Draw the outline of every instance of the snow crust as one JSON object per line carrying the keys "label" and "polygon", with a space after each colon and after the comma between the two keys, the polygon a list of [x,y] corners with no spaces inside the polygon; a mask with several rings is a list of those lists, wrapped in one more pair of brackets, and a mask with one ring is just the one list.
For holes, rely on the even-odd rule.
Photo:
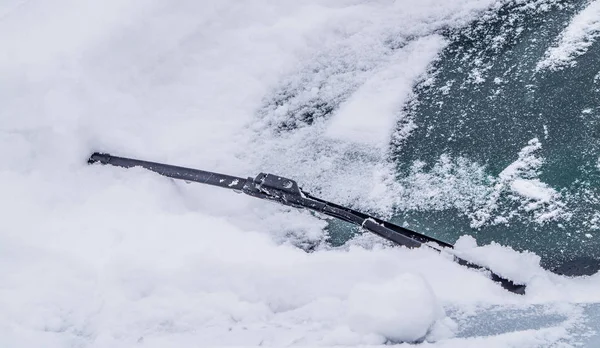
{"label": "snow crust", "polygon": [[[379,240],[366,247],[357,242],[335,250],[323,245],[326,223],[311,214],[267,203],[220,189],[172,181],[137,168],[127,170],[85,163],[92,150],[245,176],[268,170],[289,176],[335,200],[385,212],[394,202],[388,198],[391,172],[380,145],[401,115],[394,110],[409,98],[410,87],[444,45],[435,30],[464,24],[498,1],[480,0],[367,2],[348,0],[322,1],[116,1],[63,0],[44,2],[9,0],[0,3],[0,195],[0,347],[94,347],[303,346],[378,345],[408,341],[436,347],[542,347],[571,344],[575,329],[587,325],[580,306],[600,301],[598,275],[570,280],[541,270],[538,257],[497,245],[479,246],[465,236],[456,251],[529,285],[527,296],[510,295],[480,272],[469,270],[432,251],[388,247]],[[353,63],[344,73],[343,86],[333,85],[328,95],[341,95],[346,102],[331,120],[285,134],[274,134],[256,112],[282,79],[299,74],[301,82],[311,75],[301,68],[318,57],[327,64],[341,57]],[[540,303],[564,314],[566,319],[545,327],[493,335],[459,336],[461,323],[492,306],[526,310]],[[534,178],[516,179],[509,188],[536,201],[546,197]],[[397,52],[381,58],[383,50],[368,50],[389,38],[398,39]],[[370,103],[376,127],[358,118]],[[361,126],[375,143],[356,133]],[[327,50],[338,41],[337,52]]]}
{"label": "snow crust", "polygon": [[537,64],[537,69],[543,69],[558,70],[565,67],[576,65],[576,58],[586,53],[589,48],[596,40],[600,35],[600,1],[595,0],[591,2],[572,19],[569,25],[563,30],[557,43],[546,51],[545,58]]}

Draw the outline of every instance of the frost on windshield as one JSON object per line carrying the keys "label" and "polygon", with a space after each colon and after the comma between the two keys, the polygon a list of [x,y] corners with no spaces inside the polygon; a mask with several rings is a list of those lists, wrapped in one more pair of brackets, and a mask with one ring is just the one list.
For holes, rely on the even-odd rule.
{"label": "frost on windshield", "polygon": [[575,58],[586,53],[600,35],[600,1],[596,0],[591,2],[573,18],[569,24],[562,32],[558,41],[550,48],[546,51],[544,59],[538,63],[537,69],[545,69],[556,70],[566,66],[574,66],[576,62]]}
{"label": "frost on windshield", "polygon": [[[497,224],[510,222],[512,218],[519,214],[528,214],[535,222],[542,223],[553,220],[565,219],[570,216],[564,212],[565,205],[557,191],[543,182],[539,178],[543,163],[543,159],[536,155],[536,151],[541,149],[542,145],[538,139],[534,138],[518,153],[518,159],[499,173],[498,177],[493,180],[492,188],[485,198],[485,203],[483,207],[477,209],[470,215],[472,227],[477,228],[481,227],[487,223]],[[500,202],[502,195],[504,200],[510,201],[518,204],[516,208],[511,207],[507,209],[507,205]]]}
{"label": "frost on windshield", "polygon": [[[404,118],[398,125],[391,151],[399,172],[400,194],[404,199],[396,205],[399,210],[398,220],[414,227],[428,229],[448,238],[467,231],[476,235],[479,241],[496,241],[525,250],[532,250],[540,254],[544,264],[556,264],[575,256],[600,257],[598,246],[600,241],[589,231],[597,226],[597,211],[600,206],[600,172],[597,168],[600,133],[600,100],[598,96],[598,66],[600,47],[597,43],[600,2],[554,1],[509,2],[492,11],[465,28],[448,32],[449,44],[415,88],[415,96],[403,109]],[[552,69],[550,63],[561,65],[562,69]]]}

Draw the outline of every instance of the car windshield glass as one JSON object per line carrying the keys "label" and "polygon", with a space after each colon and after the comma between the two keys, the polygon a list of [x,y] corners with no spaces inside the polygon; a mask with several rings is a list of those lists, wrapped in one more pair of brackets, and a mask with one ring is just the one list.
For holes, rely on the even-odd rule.
{"label": "car windshield glass", "polygon": [[490,12],[466,28],[444,32],[450,43],[427,75],[414,89],[415,98],[402,111],[407,115],[398,126],[392,151],[398,170],[398,179],[404,186],[402,203],[397,208],[394,221],[452,242],[464,234],[473,234],[482,244],[495,241],[519,250],[531,250],[540,255],[545,266],[553,268],[575,259],[585,263],[600,258],[600,164],[598,150],[600,143],[600,42],[595,41],[600,34],[600,2],[571,1],[535,9],[527,5],[511,4]]}

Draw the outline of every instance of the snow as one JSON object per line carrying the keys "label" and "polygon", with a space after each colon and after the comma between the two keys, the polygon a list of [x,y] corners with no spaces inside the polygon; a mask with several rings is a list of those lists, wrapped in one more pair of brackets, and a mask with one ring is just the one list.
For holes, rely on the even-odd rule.
{"label": "snow", "polygon": [[576,58],[586,53],[589,48],[596,40],[600,35],[600,0],[595,0],[588,3],[586,7],[573,17],[569,25],[563,30],[557,43],[546,51],[544,59],[538,63],[537,68],[539,70],[545,69],[558,70],[567,66],[572,66],[576,64]]}
{"label": "snow", "polygon": [[538,179],[545,159],[538,154],[543,145],[538,138],[533,138],[519,151],[518,158],[499,173],[492,190],[487,195],[484,205],[471,213],[472,227],[479,227],[488,222],[493,218],[495,222],[505,223],[517,215],[514,211],[504,212],[496,211],[499,207],[498,201],[503,197],[514,198],[516,193],[518,197],[523,198],[518,200],[520,206],[518,210],[525,213],[533,214],[533,219],[539,223],[543,223],[550,220],[566,219],[570,216],[565,210],[565,205],[560,194],[553,188]]}
{"label": "snow", "polygon": [[239,180],[235,179],[227,186],[232,187],[238,184],[239,182]]}
{"label": "snow", "polygon": [[444,39],[437,35],[432,35],[407,44],[401,51],[389,58],[394,62],[389,66],[375,73],[342,105],[331,120],[325,133],[327,137],[366,144],[385,148],[389,142],[390,137],[397,121],[396,113],[407,100],[411,93],[412,86],[415,80],[425,72],[428,65],[445,45]]}
{"label": "snow", "polygon": [[[430,169],[425,169],[427,164],[421,161],[415,161],[411,166],[406,177],[391,182],[385,181],[386,192],[393,192],[393,205],[404,210],[457,210],[468,217],[473,228],[494,224],[509,224],[512,220],[524,216],[540,225],[551,220],[564,220],[570,217],[564,198],[556,189],[541,181],[539,177],[542,172],[545,159],[540,153],[543,143],[537,138],[533,138],[524,145],[522,149],[515,154],[515,160],[495,176],[489,175],[484,166],[467,158],[451,156],[447,154],[442,154]],[[502,203],[505,199],[518,204],[509,208]]]}
{"label": "snow", "polygon": [[548,202],[556,195],[556,191],[538,180],[516,179],[511,182],[511,189],[522,196],[528,198],[539,201]]}
{"label": "snow", "polygon": [[[464,248],[458,251],[529,284],[527,296],[509,294],[482,273],[464,268],[432,251],[391,248],[380,242],[354,243],[336,249],[323,246],[326,222],[310,214],[216,188],[170,180],[138,168],[127,169],[85,164],[90,152],[100,151],[247,177],[264,170],[288,176],[340,203],[353,202],[373,210],[389,210],[390,167],[384,150],[355,134],[356,128],[335,127],[335,117],[358,118],[351,106],[381,111],[381,127],[391,127],[398,117],[393,110],[409,98],[410,88],[444,44],[436,32],[443,28],[465,24],[484,9],[498,4],[490,0],[364,2],[348,0],[174,2],[63,0],[44,2],[9,0],[0,2],[0,93],[3,102],[0,111],[0,347],[93,347],[382,345],[390,342],[426,340],[424,345],[438,347],[519,346],[542,347],[570,343],[578,328],[588,329],[581,306],[600,302],[598,275],[574,280],[548,273],[539,267],[536,256],[497,245]],[[290,77],[302,81],[322,78],[333,86],[326,96],[340,96],[341,109],[331,119],[285,134],[276,134],[257,113],[282,80]],[[566,319],[545,326],[496,334],[479,332],[465,338],[459,334],[473,316],[495,306],[526,311],[536,305],[548,306],[550,312],[561,311]],[[314,77],[307,67],[318,57],[323,65],[348,66],[341,76]],[[408,41],[391,54],[380,43],[391,37]],[[373,138],[380,142],[394,130],[371,128]],[[306,95],[326,93],[327,88],[309,87]],[[403,67],[397,59],[408,59],[412,65]],[[370,126],[357,119],[353,127]]]}
{"label": "snow", "polygon": [[355,287],[349,295],[349,312],[348,316],[349,326],[354,332],[375,333],[392,342],[418,342],[424,339],[431,328],[436,324],[440,324],[439,320],[445,317],[444,310],[427,282],[421,277],[410,274],[405,274],[380,284],[366,284]]}

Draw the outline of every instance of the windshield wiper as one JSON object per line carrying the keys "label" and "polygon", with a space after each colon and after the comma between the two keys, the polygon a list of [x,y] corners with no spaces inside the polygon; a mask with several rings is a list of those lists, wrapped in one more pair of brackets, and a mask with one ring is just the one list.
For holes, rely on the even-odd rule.
{"label": "windshield wiper", "polygon": [[486,267],[472,263],[451,253],[453,245],[426,235],[405,228],[364,213],[317,198],[301,190],[297,183],[293,180],[271,174],[261,173],[254,178],[243,178],[211,172],[153,162],[114,156],[104,153],[93,153],[88,160],[89,164],[97,163],[108,164],[124,168],[141,167],[171,178],[211,185],[229,189],[244,193],[251,196],[272,201],[289,206],[306,209],[333,217],[359,226],[388,240],[400,245],[411,248],[425,246],[439,252],[446,251],[452,255],[455,261],[461,265],[474,269],[486,271],[492,280],[498,283],[505,289],[517,294],[525,294],[525,285],[518,284],[495,273]]}

